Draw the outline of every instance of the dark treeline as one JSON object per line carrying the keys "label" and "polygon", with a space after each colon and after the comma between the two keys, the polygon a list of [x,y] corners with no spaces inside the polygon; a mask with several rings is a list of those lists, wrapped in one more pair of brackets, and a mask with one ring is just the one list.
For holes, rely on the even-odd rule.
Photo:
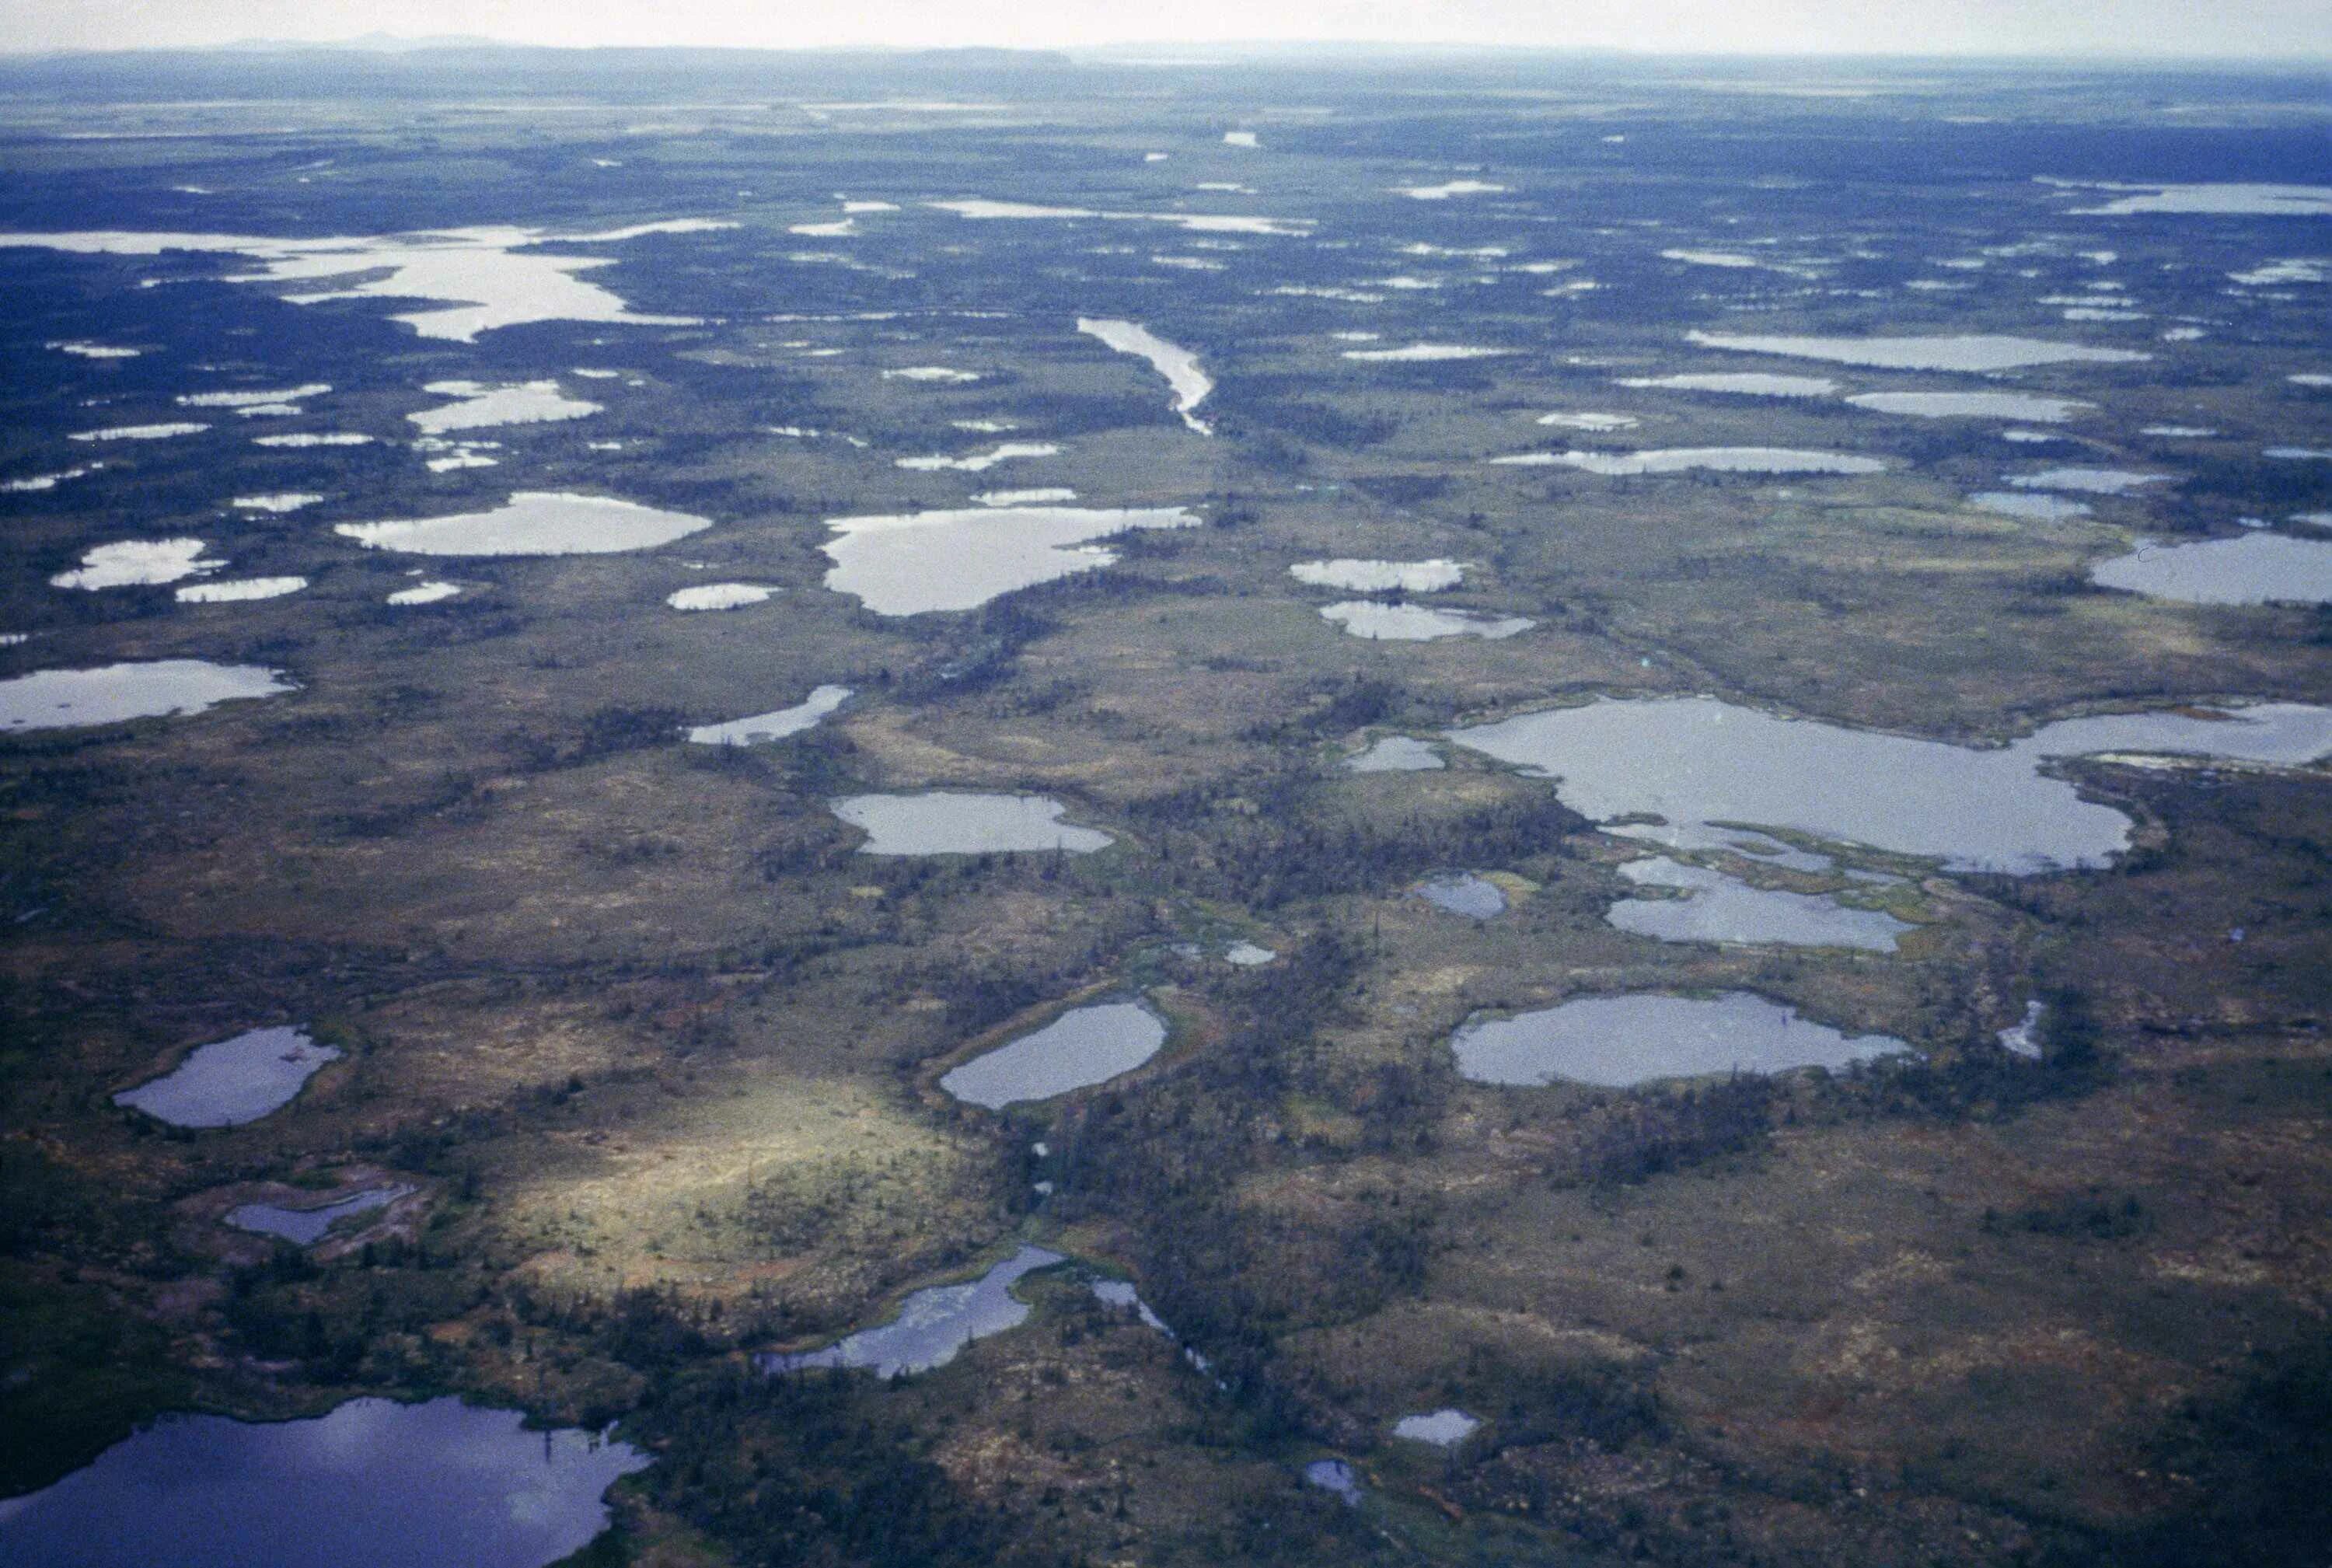
{"label": "dark treeline", "polygon": [[1314,773],[1301,766],[1271,769],[1179,789],[1131,804],[1127,815],[1142,827],[1157,856],[1153,873],[1176,892],[1228,900],[1267,911],[1298,899],[1381,891],[1435,868],[1448,865],[1501,866],[1563,851],[1564,842],[1585,820],[1560,804],[1551,790],[1530,789],[1507,799],[1447,817],[1410,816],[1385,822],[1322,808]]}

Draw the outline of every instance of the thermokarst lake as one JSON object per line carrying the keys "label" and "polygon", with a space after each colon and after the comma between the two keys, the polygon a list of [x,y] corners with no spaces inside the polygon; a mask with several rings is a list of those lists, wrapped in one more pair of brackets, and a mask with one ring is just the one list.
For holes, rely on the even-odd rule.
{"label": "thermokarst lake", "polygon": [[395,1563],[398,1568],[543,1568],[577,1552],[606,1528],[607,1487],[650,1463],[636,1448],[574,1429],[529,1430],[520,1411],[472,1407],[450,1396],[412,1405],[375,1398],[351,1400],[318,1419],[253,1424],[210,1415],[167,1415],[47,1489],[0,1502],[0,1557],[18,1568],[181,1568],[196,1561],[283,1568],[341,1568],[358,1563]]}
{"label": "thermokarst lake", "polygon": [[1040,1101],[1109,1081],[1149,1061],[1164,1044],[1168,1030],[1163,1019],[1140,1002],[1111,1002],[1074,1009],[1041,1028],[952,1069],[940,1079],[941,1087],[959,1100],[994,1110],[1019,1102]]}
{"label": "thermokarst lake", "polygon": [[1116,551],[1090,542],[1133,529],[1196,527],[1199,518],[1183,507],[1135,509],[1001,506],[830,519],[827,525],[836,537],[819,547],[836,563],[824,578],[828,589],[855,596],[878,615],[901,616],[973,609],[1011,591],[1108,566],[1117,559]]}
{"label": "thermokarst lake", "polygon": [[1750,992],[1734,992],[1706,999],[1650,993],[1585,998],[1548,1009],[1468,1021],[1450,1039],[1461,1076],[1479,1083],[1541,1086],[1561,1081],[1620,1089],[1667,1079],[1787,1071],[1812,1066],[1831,1069],[1908,1050],[1905,1042],[1880,1034],[1848,1036]]}
{"label": "thermokarst lake", "polygon": [[2125,752],[2212,757],[2296,766],[2332,753],[2332,708],[2270,703],[2225,710],[2220,718],[2165,712],[2065,719],[2003,747],[1978,748],[1841,727],[1699,697],[1603,700],[1447,731],[1447,739],[1553,780],[1563,803],[1598,821],[1651,815],[1681,824],[1734,823],[1800,831],[1818,837],[1938,859],[1949,869],[2029,874],[2050,869],[2103,865],[2129,845],[2130,818],[2110,806],[2082,798],[2071,782],[2042,770],[2054,760]]}
{"label": "thermokarst lake", "polygon": [[858,853],[880,856],[1062,852],[1083,854],[1100,850],[1114,841],[1109,834],[1061,822],[1066,808],[1061,802],[1044,796],[935,791],[914,795],[862,795],[835,801],[835,815],[870,834]]}
{"label": "thermokarst lake", "polygon": [[148,717],[196,715],[222,703],[281,694],[298,689],[275,671],[253,665],[225,665],[190,658],[118,664],[86,669],[51,669],[0,680],[0,732],[104,725]]}
{"label": "thermokarst lake", "polygon": [[[861,7],[812,19],[884,46],[540,48],[494,6],[416,36],[385,0],[225,9],[251,47],[185,47],[204,7],[20,0],[0,82],[0,1562],[488,1568],[1248,1568],[1518,1564],[2159,1568],[2200,1556],[2329,1568],[2306,1485],[2331,1340],[2323,1017],[2332,1010],[2332,53],[2229,9],[1989,8],[1942,55],[1726,55],[1812,22],[1505,6],[1514,27],[1606,27],[1623,49],[1045,40],[1043,14],[918,8],[945,48]],[[2041,28],[2162,58],[2001,55]],[[1911,1],[1839,25],[1921,48]],[[1093,29],[1189,29],[1190,15],[1087,7]],[[2260,53],[2236,66],[2174,56],[2182,36]],[[150,1451],[169,1466],[110,1493],[96,1478]],[[254,1472],[240,1444],[270,1433],[299,1455]],[[138,48],[50,52],[58,28]],[[633,17],[674,34],[712,5]]]}

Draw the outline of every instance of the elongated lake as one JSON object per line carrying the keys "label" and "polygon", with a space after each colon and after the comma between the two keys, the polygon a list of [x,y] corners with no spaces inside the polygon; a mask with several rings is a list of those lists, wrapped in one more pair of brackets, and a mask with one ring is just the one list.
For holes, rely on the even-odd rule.
{"label": "elongated lake", "polygon": [[1080,332],[1094,337],[1117,352],[1142,359],[1168,381],[1173,398],[1174,411],[1190,429],[1200,435],[1212,435],[1210,426],[1195,416],[1194,411],[1212,390],[1214,382],[1200,368],[1196,354],[1159,336],[1139,323],[1120,320],[1080,318],[1076,324]]}
{"label": "elongated lake", "polygon": [[855,1333],[824,1349],[807,1353],[767,1354],[756,1359],[764,1372],[781,1373],[816,1368],[865,1368],[886,1379],[944,1365],[972,1342],[1016,1327],[1027,1318],[1030,1308],[1013,1295],[1012,1286],[1026,1275],[1066,1261],[1063,1254],[1024,1244],[1012,1257],[993,1267],[976,1281],[915,1291],[905,1299],[897,1316],[885,1325]]}
{"label": "elongated lake", "polygon": [[337,525],[335,531],[368,548],[437,556],[555,556],[623,552],[662,546],[711,526],[708,519],[607,497],[550,492],[520,492],[494,511],[411,520]]}
{"label": "elongated lake", "polygon": [[363,1190],[320,1205],[301,1208],[260,1202],[239,1205],[225,1215],[225,1222],[235,1229],[271,1236],[304,1247],[320,1240],[332,1226],[342,1219],[382,1209],[415,1190],[409,1186],[391,1186]]}
{"label": "elongated lake", "polygon": [[994,1110],[1020,1102],[1039,1101],[1111,1080],[1142,1065],[1157,1054],[1168,1036],[1165,1022],[1141,1002],[1113,1002],[1071,1009],[1044,1027],[957,1067],[940,1078],[941,1086],[957,1099]]}

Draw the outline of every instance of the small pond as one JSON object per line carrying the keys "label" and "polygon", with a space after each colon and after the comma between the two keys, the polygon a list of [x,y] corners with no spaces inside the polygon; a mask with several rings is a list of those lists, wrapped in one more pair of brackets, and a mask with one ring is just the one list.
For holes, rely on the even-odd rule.
{"label": "small pond", "polygon": [[1394,1425],[1393,1437],[1444,1448],[1454,1447],[1481,1427],[1478,1420],[1456,1408],[1445,1408],[1436,1411],[1402,1417]]}
{"label": "small pond", "polygon": [[1477,920],[1487,920],[1504,913],[1507,907],[1506,895],[1496,884],[1481,876],[1469,873],[1457,873],[1429,878],[1413,888],[1415,895],[1448,913]]}
{"label": "small pond", "polygon": [[288,1026],[256,1029],[196,1048],[168,1074],[113,1096],[114,1103],[182,1127],[222,1127],[252,1122],[290,1103],[313,1074],[343,1054],[337,1048],[314,1042],[302,1029]]}

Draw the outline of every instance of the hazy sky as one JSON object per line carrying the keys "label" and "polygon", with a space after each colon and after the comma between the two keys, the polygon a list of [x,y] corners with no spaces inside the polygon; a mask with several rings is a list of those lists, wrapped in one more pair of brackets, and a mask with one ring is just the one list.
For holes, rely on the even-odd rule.
{"label": "hazy sky", "polygon": [[2332,4],[2325,0],[1183,0],[1160,8],[1112,0],[0,0],[0,49],[115,48],[209,43],[252,38],[332,40],[372,33],[485,35],[512,41],[573,45],[679,43],[786,47],[876,44],[1093,45],[1130,42],[1326,39],[1617,47],[1659,51],[1964,53],[2072,53],[2332,57]]}

